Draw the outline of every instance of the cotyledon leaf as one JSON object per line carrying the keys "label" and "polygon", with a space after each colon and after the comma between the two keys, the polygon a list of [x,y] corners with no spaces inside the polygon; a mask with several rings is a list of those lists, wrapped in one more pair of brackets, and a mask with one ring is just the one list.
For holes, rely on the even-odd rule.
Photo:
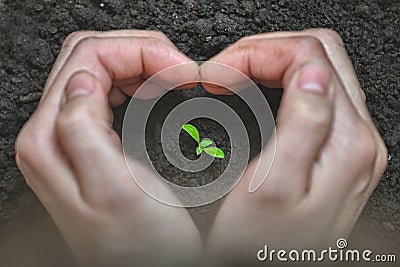
{"label": "cotyledon leaf", "polygon": [[204,148],[214,143],[212,140],[208,139],[204,139],[200,142],[199,146],[202,148]]}
{"label": "cotyledon leaf", "polygon": [[196,154],[199,155],[202,153],[203,149],[201,147],[197,147],[196,150]]}
{"label": "cotyledon leaf", "polygon": [[203,148],[204,152],[206,152],[208,155],[219,158],[224,158],[224,152],[220,149],[216,147],[206,147],[208,148]]}
{"label": "cotyledon leaf", "polygon": [[197,143],[200,143],[200,138],[199,133],[195,126],[194,126],[190,124],[186,124],[182,126],[182,129],[186,131],[193,139],[197,141]]}

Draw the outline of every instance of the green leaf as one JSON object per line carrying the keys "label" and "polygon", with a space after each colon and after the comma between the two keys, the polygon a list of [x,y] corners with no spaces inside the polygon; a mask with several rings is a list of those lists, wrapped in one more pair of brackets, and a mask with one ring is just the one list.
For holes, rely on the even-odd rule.
{"label": "green leaf", "polygon": [[201,147],[197,147],[196,150],[196,154],[198,155],[202,153],[203,149]]}
{"label": "green leaf", "polygon": [[209,139],[204,139],[200,142],[199,146],[202,148],[204,148],[214,143],[213,142],[213,141]]}
{"label": "green leaf", "polygon": [[195,126],[194,126],[190,124],[186,124],[182,126],[182,129],[186,131],[193,139],[197,141],[198,144],[200,141],[199,133]]}
{"label": "green leaf", "polygon": [[220,149],[216,147],[210,147],[206,148],[203,148],[204,152],[206,152],[208,155],[219,158],[224,158],[224,152]]}

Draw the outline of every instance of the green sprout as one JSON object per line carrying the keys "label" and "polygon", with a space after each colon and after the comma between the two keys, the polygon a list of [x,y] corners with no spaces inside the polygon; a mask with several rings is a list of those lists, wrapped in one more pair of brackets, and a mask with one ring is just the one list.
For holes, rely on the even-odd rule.
{"label": "green sprout", "polygon": [[200,142],[200,136],[198,131],[195,126],[194,126],[190,124],[186,124],[182,126],[182,129],[186,131],[198,144],[198,146],[196,149],[196,155],[200,155],[203,151],[209,155],[218,158],[224,158],[224,152],[220,149],[214,146],[211,147],[209,146],[215,143],[212,140],[208,139],[202,139]]}

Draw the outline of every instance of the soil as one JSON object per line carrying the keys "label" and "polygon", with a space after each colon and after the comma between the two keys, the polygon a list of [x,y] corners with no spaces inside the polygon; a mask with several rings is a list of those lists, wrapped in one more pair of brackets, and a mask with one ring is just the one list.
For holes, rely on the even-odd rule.
{"label": "soil", "polygon": [[[62,266],[73,266],[73,261],[54,225],[24,181],[15,163],[14,143],[18,132],[36,108],[48,75],[66,36],[71,32],[83,30],[144,29],[158,30],[164,32],[180,50],[195,60],[206,60],[244,36],[265,32],[324,27],[336,30],[341,35],[367,98],[367,105],[372,117],[388,148],[389,154],[388,166],[377,188],[367,204],[354,232],[353,240],[366,246],[370,245],[387,252],[400,251],[400,87],[400,39],[400,0],[359,0],[355,1],[339,0],[324,1],[320,0],[298,1],[206,1],[202,0],[172,1],[77,0],[73,1],[39,0],[0,0],[0,260],[0,266],[36,266]],[[209,229],[208,219],[216,214],[220,201],[211,205],[189,210],[205,234]],[[191,90],[172,93],[169,99],[184,100],[207,93],[198,88]],[[158,157],[157,146],[153,145],[149,151],[155,162],[159,162],[158,171],[168,173],[171,167]],[[267,98],[275,110],[278,108],[281,90],[264,90]],[[222,131],[211,121],[203,121],[204,130],[212,136],[223,136]],[[255,155],[260,148],[256,133],[251,139],[251,155]],[[116,128],[118,132],[124,109],[124,105],[115,110]],[[200,179],[181,179],[185,174],[178,174],[176,182],[184,180],[189,184]],[[229,152],[228,141],[223,137],[220,145]],[[186,151],[192,148],[185,148],[185,144],[190,144],[189,140],[183,140],[181,150]],[[210,173],[217,173],[221,166],[211,166]],[[245,109],[238,106],[236,110],[246,115]],[[235,99],[225,97],[227,102],[238,103]],[[249,117],[249,127],[255,127]],[[206,184],[211,181],[199,181]]]}

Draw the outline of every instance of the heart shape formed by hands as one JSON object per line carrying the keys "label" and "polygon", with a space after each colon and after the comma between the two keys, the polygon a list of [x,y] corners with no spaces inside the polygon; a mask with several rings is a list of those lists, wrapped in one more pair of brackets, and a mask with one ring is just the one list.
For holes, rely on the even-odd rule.
{"label": "heart shape formed by hands", "polygon": [[[179,52],[173,44],[164,34],[148,31],[81,32],[70,35],[65,42],[46,84],[41,101],[36,111],[20,133],[16,144],[17,162],[27,182],[39,198],[57,225],[74,254],[80,262],[92,266],[131,266],[144,258],[153,266],[163,263],[165,259],[182,263],[182,258],[196,258],[202,246],[197,229],[186,210],[161,204],[148,196],[134,180],[125,163],[139,175],[133,173],[135,180],[142,179],[150,191],[165,197],[167,203],[178,206],[180,199],[143,164],[125,159],[120,138],[112,129],[112,113],[110,108],[121,104],[131,95],[150,99],[161,95],[171,83],[175,89],[191,88],[200,81],[205,90],[214,94],[227,94],[244,92],[245,84],[256,82],[270,88],[284,88],[284,94],[277,121],[276,146],[267,145],[263,150],[263,154],[246,166],[241,179],[227,197],[217,216],[207,243],[208,250],[222,258],[243,257],[253,261],[256,251],[266,243],[279,247],[315,247],[333,244],[337,238],[348,235],[386,166],[387,156],[386,148],[367,111],[365,99],[340,37],[333,31],[321,29],[296,32],[282,32],[263,34],[244,38],[201,65]],[[269,175],[251,175],[259,169],[269,169],[268,164],[260,164],[265,158],[274,159]],[[190,193],[183,196],[185,202],[197,196]],[[173,75],[167,70],[176,67]],[[255,113],[262,114],[265,110],[260,109]],[[178,129],[188,121],[181,121]],[[154,257],[153,251],[160,252]]]}

